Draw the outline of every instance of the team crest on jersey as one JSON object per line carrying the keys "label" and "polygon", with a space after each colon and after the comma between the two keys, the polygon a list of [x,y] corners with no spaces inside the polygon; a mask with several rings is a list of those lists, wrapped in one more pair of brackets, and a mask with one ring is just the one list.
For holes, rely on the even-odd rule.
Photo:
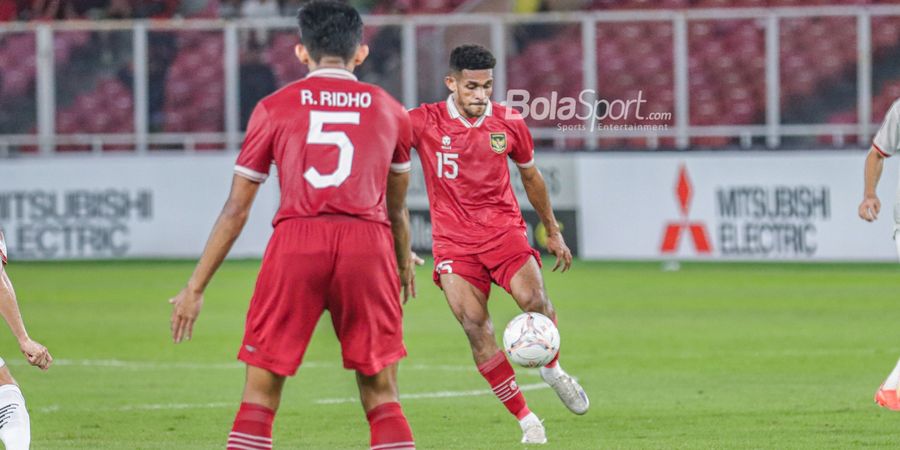
{"label": "team crest on jersey", "polygon": [[498,133],[490,133],[490,143],[492,150],[499,154],[505,152],[507,148],[507,138],[505,132],[500,132]]}

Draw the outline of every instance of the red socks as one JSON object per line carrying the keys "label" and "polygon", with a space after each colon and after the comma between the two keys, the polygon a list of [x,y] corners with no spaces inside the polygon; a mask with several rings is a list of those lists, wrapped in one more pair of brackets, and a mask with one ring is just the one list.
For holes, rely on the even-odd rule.
{"label": "red socks", "polygon": [[[267,450],[272,449],[272,424],[274,419],[275,411],[261,405],[249,403],[242,403],[238,412],[228,439],[227,450]],[[410,428],[399,403],[392,402],[379,405],[367,413],[367,418],[370,425],[372,450],[414,450],[415,446]]]}
{"label": "red socks", "polygon": [[[553,368],[557,365],[559,357],[559,351],[557,351],[557,353],[554,357],[549,363],[544,366],[548,368]],[[556,317],[553,317],[553,323],[558,327],[557,321]]]}
{"label": "red socks", "polygon": [[272,449],[272,425],[276,411],[261,405],[250,403],[241,403],[231,431],[229,435],[227,446],[227,450],[265,450]]}
{"label": "red socks", "polygon": [[370,427],[370,450],[415,450],[415,445],[411,430],[398,402],[389,402],[377,406],[366,414]]}
{"label": "red socks", "polygon": [[520,391],[516,382],[514,370],[506,358],[505,354],[501,351],[489,360],[479,365],[478,370],[488,382],[497,397],[511,413],[518,419],[525,417],[530,413],[523,395]]}

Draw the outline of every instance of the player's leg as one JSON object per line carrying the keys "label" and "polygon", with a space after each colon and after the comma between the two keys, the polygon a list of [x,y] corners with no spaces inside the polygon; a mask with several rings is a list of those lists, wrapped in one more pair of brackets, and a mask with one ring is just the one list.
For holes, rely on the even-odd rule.
{"label": "player's leg", "polygon": [[272,426],[275,414],[279,406],[285,377],[271,372],[265,369],[247,365],[246,380],[241,404],[229,435],[227,449],[272,449]]}
{"label": "player's leg", "polygon": [[875,402],[879,405],[892,410],[900,411],[900,400],[898,400],[898,394],[900,394],[900,361],[898,361],[894,368],[876,392],[875,397]]}
{"label": "player's leg", "polygon": [[324,296],[329,278],[330,258],[329,253],[321,250],[332,245],[335,238],[316,225],[298,220],[281,222],[275,230],[265,254],[247,316],[244,339],[237,358],[247,363],[246,381],[241,404],[228,439],[228,449],[272,449],[272,424],[279,405],[282,388],[286,377],[294,374],[300,364],[312,334],[324,308]]}
{"label": "player's leg", "polygon": [[370,428],[370,444],[372,450],[415,450],[415,444],[409,424],[401,408],[397,384],[397,363],[393,363],[372,375],[368,375],[361,371],[356,372],[357,382],[359,389],[361,402]]}
{"label": "player's leg", "polygon": [[397,382],[397,362],[407,354],[402,337],[402,309],[400,301],[399,277],[393,250],[393,239],[388,229],[382,225],[361,221],[334,223],[341,238],[329,290],[328,306],[335,332],[341,344],[344,368],[355,370],[362,404],[370,429],[370,447],[375,450],[401,450],[414,449],[415,445],[411,429],[399,402]]}
{"label": "player's leg", "polygon": [[898,187],[897,195],[895,196],[895,200],[893,213],[894,219],[894,235],[893,235],[896,247],[897,247],[898,257],[900,257],[900,187]]}
{"label": "player's leg", "polygon": [[30,421],[23,395],[4,362],[0,358],[0,396],[0,437],[7,450],[27,450],[30,445]]}
{"label": "player's leg", "polygon": [[[510,258],[506,263],[500,265],[495,272],[498,280],[502,286],[506,287],[522,310],[526,312],[537,312],[550,318],[557,324],[556,313],[546,291],[538,262],[530,251],[519,256]],[[540,369],[541,376],[556,392],[565,405],[575,414],[585,414],[589,408],[589,400],[583,388],[578,384],[576,380],[565,372],[559,363],[559,352],[556,357],[544,367]],[[514,274],[506,285],[508,274],[515,268]]]}
{"label": "player's leg", "polygon": [[[545,429],[539,418],[528,408],[525,398],[517,384],[514,370],[504,354],[497,345],[492,322],[487,307],[489,280],[486,290],[483,286],[482,279],[472,267],[468,267],[455,260],[453,267],[454,273],[440,273],[440,282],[449,306],[454,315],[461,325],[469,341],[475,362],[479,371],[488,383],[497,398],[518,421],[523,431],[522,443],[546,443]],[[481,288],[476,287],[469,279],[481,284]]]}

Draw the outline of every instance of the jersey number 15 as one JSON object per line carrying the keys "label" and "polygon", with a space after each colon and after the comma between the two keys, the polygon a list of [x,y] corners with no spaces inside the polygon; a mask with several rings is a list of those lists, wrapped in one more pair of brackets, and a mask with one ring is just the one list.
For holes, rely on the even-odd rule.
{"label": "jersey number 15", "polygon": [[457,178],[459,171],[457,160],[460,154],[436,152],[437,160],[437,170],[438,178],[442,178],[453,179]]}

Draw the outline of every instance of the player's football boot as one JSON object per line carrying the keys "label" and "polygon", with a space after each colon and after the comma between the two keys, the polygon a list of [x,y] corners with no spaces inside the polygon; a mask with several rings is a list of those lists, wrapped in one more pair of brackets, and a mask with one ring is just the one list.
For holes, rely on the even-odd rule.
{"label": "player's football boot", "polygon": [[576,380],[564,372],[561,375],[555,376],[552,371],[542,368],[540,372],[543,379],[557,394],[566,407],[575,414],[582,415],[588,411],[590,404],[588,397],[584,390]]}
{"label": "player's football boot", "polygon": [[900,399],[898,399],[896,390],[890,390],[884,389],[882,384],[877,391],[874,398],[875,403],[882,407],[895,411],[900,411]]}
{"label": "player's football boot", "polygon": [[547,441],[545,430],[541,420],[540,420],[534,415],[532,420],[527,420],[523,423],[520,424],[523,431],[523,435],[521,443],[526,444],[545,444]]}

